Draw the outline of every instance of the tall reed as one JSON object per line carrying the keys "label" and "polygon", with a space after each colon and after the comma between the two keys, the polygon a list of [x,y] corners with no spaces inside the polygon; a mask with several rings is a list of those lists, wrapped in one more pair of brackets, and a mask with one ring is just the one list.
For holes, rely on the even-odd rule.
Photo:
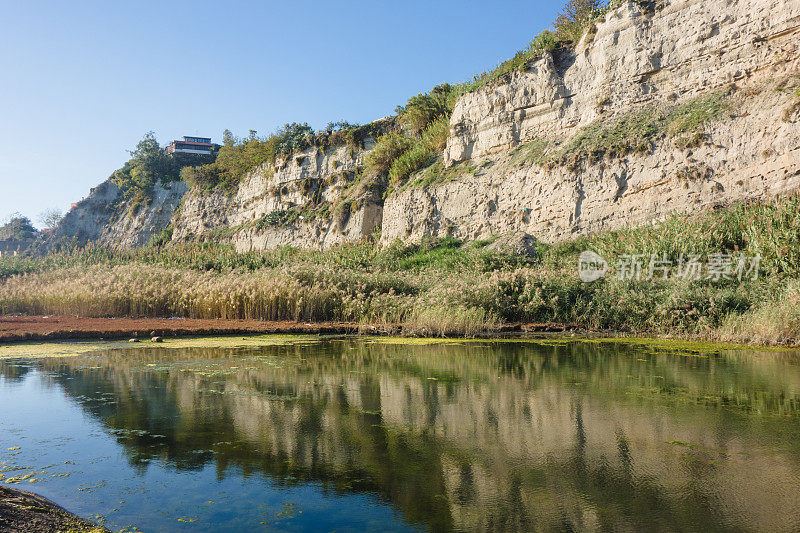
{"label": "tall reed", "polygon": [[[407,333],[437,335],[476,334],[509,322],[557,322],[642,333],[666,333],[782,343],[800,341],[800,310],[796,280],[800,278],[800,201],[796,195],[770,201],[740,204],[695,216],[675,215],[661,224],[613,231],[554,245],[541,244],[536,260],[490,249],[490,240],[466,243],[446,238],[380,247],[368,242],[343,245],[322,251],[287,248],[238,254],[230,247],[212,244],[182,244],[169,247],[120,251],[94,246],[35,257],[0,258],[0,313],[51,314],[93,316],[179,317],[309,321],[342,320],[390,328],[404,327]],[[613,276],[587,284],[577,277],[577,255],[587,248],[611,260],[618,254],[707,254],[736,250],[762,256],[759,280],[681,281],[618,280]]]}

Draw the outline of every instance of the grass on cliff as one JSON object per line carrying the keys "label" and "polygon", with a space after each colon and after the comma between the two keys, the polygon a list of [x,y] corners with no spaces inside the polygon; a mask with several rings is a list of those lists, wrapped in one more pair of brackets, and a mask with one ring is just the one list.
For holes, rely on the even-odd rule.
{"label": "grass on cliff", "polygon": [[668,138],[672,139],[678,148],[685,149],[698,146],[704,142],[704,127],[720,117],[736,105],[735,99],[727,89],[694,98],[684,103],[671,106],[652,105],[630,111],[612,121],[598,120],[582,128],[577,134],[564,144],[538,138],[515,149],[512,162],[517,164],[529,161],[545,166],[576,164],[585,158],[608,158],[623,157],[631,153],[648,154],[655,142]]}
{"label": "grass on cliff", "polygon": [[[238,253],[228,247],[214,244],[187,244],[122,252],[94,246],[40,257],[3,258],[0,262],[0,312],[97,316],[178,316],[198,318],[243,318],[273,320],[344,320],[384,326],[389,331],[402,325],[407,333],[470,335],[495,329],[499,324],[518,321],[572,323],[586,327],[646,334],[674,334],[730,341],[775,343],[800,342],[800,286],[800,197],[794,195],[770,202],[744,203],[694,216],[675,215],[659,225],[622,229],[555,245],[541,245],[536,260],[492,249],[491,240],[465,243],[450,239],[429,239],[417,244],[380,247],[368,242],[338,246],[324,251],[289,248]],[[716,252],[731,251],[762,255],[758,280],[620,280],[613,276],[589,284],[577,279],[577,255],[588,248],[613,261],[622,254],[697,254],[704,260]]]}
{"label": "grass on cliff", "polygon": [[568,49],[576,45],[585,34],[592,31],[596,22],[610,10],[619,6],[620,2],[614,1],[605,3],[599,0],[568,0],[554,22],[551,29],[546,29],[532,39],[526,48],[518,51],[513,57],[498,64],[494,69],[476,74],[470,82],[463,85],[463,92],[472,92],[494,81],[507,79],[509,75],[515,71],[524,71],[530,63],[541,58],[547,53],[551,53],[560,48]]}

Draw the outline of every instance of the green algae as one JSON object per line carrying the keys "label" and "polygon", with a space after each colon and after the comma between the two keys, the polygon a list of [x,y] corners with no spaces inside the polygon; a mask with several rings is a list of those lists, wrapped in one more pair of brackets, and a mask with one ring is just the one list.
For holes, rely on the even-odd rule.
{"label": "green algae", "polygon": [[358,337],[366,343],[392,345],[411,346],[446,345],[462,345],[469,341],[486,342],[488,339],[459,339],[442,337],[438,338],[426,337],[418,337],[371,336],[367,337]]}
{"label": "green algae", "polygon": [[462,339],[442,338],[375,337],[364,337],[365,342],[393,345],[422,346],[441,344],[442,345],[513,344],[531,344],[550,347],[560,347],[578,343],[599,344],[619,344],[637,347],[653,354],[668,353],[690,357],[705,357],[731,351],[764,352],[798,352],[797,348],[789,347],[769,347],[753,345],[722,343],[695,340],[664,338],[630,337],[581,337],[565,335],[553,336],[481,338],[466,338]]}
{"label": "green algae", "polygon": [[270,335],[188,337],[182,338],[164,339],[160,342],[145,340],[134,343],[124,340],[25,342],[0,345],[0,359],[63,357],[79,356],[108,350],[121,351],[148,348],[180,349],[185,348],[223,349],[312,344],[328,340],[354,339],[367,344],[406,346],[473,346],[497,344],[530,344],[549,347],[559,347],[578,343],[601,344],[616,344],[633,346],[650,354],[668,353],[690,357],[705,357],[731,351],[751,351],[754,356],[759,352],[796,352],[797,348],[785,347],[767,347],[737,344],[728,344],[679,339],[632,337],[590,337],[560,336],[483,338],[435,338],[372,336],[336,336],[289,334]]}
{"label": "green algae", "polygon": [[294,344],[311,344],[322,341],[323,337],[318,335],[299,335],[292,335],[219,336],[209,337],[192,337],[169,339],[165,339],[157,343],[149,340],[133,343],[124,340],[110,341],[77,342],[73,341],[47,342],[26,342],[4,345],[0,345],[0,360],[14,358],[39,358],[79,356],[101,351],[116,350],[133,350],[147,348],[179,349],[184,348],[240,348],[270,346],[278,346]]}

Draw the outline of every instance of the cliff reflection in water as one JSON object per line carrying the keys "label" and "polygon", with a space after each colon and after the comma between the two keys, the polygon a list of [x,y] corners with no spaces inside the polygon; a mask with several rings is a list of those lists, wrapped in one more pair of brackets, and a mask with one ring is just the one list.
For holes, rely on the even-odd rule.
{"label": "cliff reflection in water", "polygon": [[[261,472],[286,485],[314,481],[333,491],[374,493],[392,503],[406,520],[437,530],[527,530],[558,528],[740,529],[785,530],[800,528],[800,429],[798,425],[800,369],[795,355],[736,353],[707,357],[653,354],[629,346],[576,343],[551,347],[526,343],[478,343],[427,345],[397,345],[347,340],[254,349],[133,349],[98,353],[89,357],[35,362],[73,398],[117,436],[131,463],[144,470],[153,459],[185,471],[215,463],[219,478]],[[9,379],[19,370],[5,363],[0,370]]]}

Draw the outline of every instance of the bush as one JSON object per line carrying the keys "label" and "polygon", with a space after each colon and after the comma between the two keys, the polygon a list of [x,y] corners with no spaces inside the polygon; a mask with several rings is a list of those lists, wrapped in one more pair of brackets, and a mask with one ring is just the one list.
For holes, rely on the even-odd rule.
{"label": "bush", "polygon": [[197,163],[197,158],[187,158],[167,155],[160,146],[153,133],[149,131],[138,144],[134,150],[130,151],[131,159],[125,163],[122,168],[114,172],[110,180],[119,187],[125,200],[129,202],[131,209],[135,209],[142,205],[148,204],[151,198],[153,186],[159,181],[166,183],[180,179],[182,166]]}
{"label": "bush", "polygon": [[365,167],[364,172],[369,175],[373,175],[386,176],[395,160],[413,145],[413,140],[400,133],[389,133],[380,137],[375,146],[367,155],[365,159]]}
{"label": "bush", "polygon": [[577,43],[590,25],[603,13],[602,6],[599,0],[569,0],[557,18],[554,24],[555,34],[560,41],[566,42]]}
{"label": "bush", "polygon": [[295,152],[303,150],[311,146],[314,139],[314,130],[306,123],[286,123],[275,135],[277,152],[285,156],[290,155]]}
{"label": "bush", "polygon": [[459,89],[446,83],[434,87],[431,91],[411,97],[405,106],[398,106],[396,110],[400,123],[407,128],[412,135],[420,135],[433,122],[443,117],[449,117]]}
{"label": "bush", "polygon": [[558,48],[559,42],[557,35],[555,32],[549,30],[545,30],[538,35],[530,42],[529,47],[530,55],[533,57],[540,57],[546,52],[551,52]]}
{"label": "bush", "polygon": [[410,175],[427,165],[435,157],[435,153],[422,142],[417,142],[411,148],[403,153],[393,161],[388,174],[390,185],[395,186],[406,180]]}
{"label": "bush", "polygon": [[419,139],[406,151],[394,160],[388,174],[390,185],[395,186],[405,181],[409,176],[432,162],[437,154],[444,150],[449,133],[449,118],[444,116],[430,124]]}
{"label": "bush", "polygon": [[173,232],[173,228],[171,225],[161,230],[162,231],[152,236],[147,246],[151,248],[156,247],[161,247],[167,245],[172,240]]}
{"label": "bush", "polygon": [[38,232],[29,219],[30,218],[17,214],[11,216],[7,223],[0,227],[0,240],[5,240],[26,241],[34,239],[38,236]]}

